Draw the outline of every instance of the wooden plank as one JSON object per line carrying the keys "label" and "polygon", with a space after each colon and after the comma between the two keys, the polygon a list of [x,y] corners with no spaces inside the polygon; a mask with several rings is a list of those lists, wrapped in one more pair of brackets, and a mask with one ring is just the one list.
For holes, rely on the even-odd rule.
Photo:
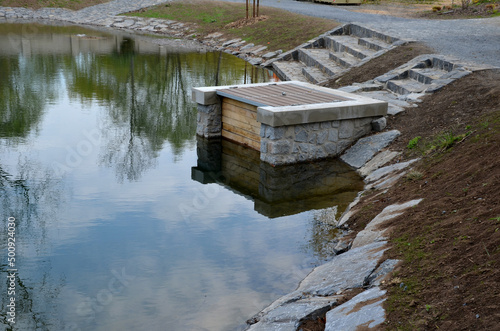
{"label": "wooden plank", "polygon": [[[254,104],[274,106],[282,106],[304,104],[311,104],[337,102],[347,100],[346,98],[339,96],[334,93],[329,93],[322,91],[315,90],[311,88],[306,87],[293,84],[281,84],[277,85],[253,86],[234,89],[224,90],[225,95],[224,100],[231,100],[245,105]],[[247,100],[247,103],[230,99],[231,96],[240,100]],[[350,0],[342,0],[346,1]]]}
{"label": "wooden plank", "polygon": [[[233,117],[222,116],[222,122],[240,128],[244,130],[260,136],[260,127],[260,123],[256,122],[255,123],[247,122],[249,121],[244,122],[241,120],[246,120],[246,118],[242,118],[238,116],[238,118],[234,118],[234,113],[233,115],[232,113]],[[255,126],[255,124],[259,124],[258,126]]]}
{"label": "wooden plank", "polygon": [[257,116],[257,112],[252,112],[246,109],[241,108],[233,105],[227,104],[222,108],[222,115],[228,116],[233,113],[240,115],[238,116],[243,116],[253,120],[256,121]]}
{"label": "wooden plank", "polygon": [[233,105],[237,107],[249,110],[253,112],[257,112],[257,107],[249,104],[232,99],[228,98],[223,98],[222,105],[227,104]]}
{"label": "wooden plank", "polygon": [[243,129],[224,122],[222,124],[222,129],[239,135],[245,137],[254,141],[258,143],[260,143],[260,135],[247,131]]}
{"label": "wooden plank", "polygon": [[222,132],[222,137],[247,146],[256,150],[260,151],[260,142],[257,142],[248,138],[228,131],[223,129]]}

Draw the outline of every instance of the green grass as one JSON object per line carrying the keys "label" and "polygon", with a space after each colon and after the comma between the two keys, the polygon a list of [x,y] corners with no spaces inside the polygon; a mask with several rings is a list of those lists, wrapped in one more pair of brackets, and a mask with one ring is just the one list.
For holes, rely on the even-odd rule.
{"label": "green grass", "polygon": [[260,16],[267,16],[268,19],[249,25],[235,28],[231,28],[226,25],[245,18],[246,14],[245,4],[200,0],[177,1],[164,5],[160,5],[144,11],[126,14],[129,16],[135,16],[166,19],[196,24],[196,34],[201,37],[213,32],[222,32],[229,38],[241,38],[249,43],[268,46],[269,50],[289,50],[319,35],[336,27],[340,24],[331,20],[310,17],[268,7],[260,6]]}
{"label": "green grass", "polygon": [[413,149],[417,146],[418,142],[421,138],[421,136],[418,136],[410,140],[407,146],[408,149]]}

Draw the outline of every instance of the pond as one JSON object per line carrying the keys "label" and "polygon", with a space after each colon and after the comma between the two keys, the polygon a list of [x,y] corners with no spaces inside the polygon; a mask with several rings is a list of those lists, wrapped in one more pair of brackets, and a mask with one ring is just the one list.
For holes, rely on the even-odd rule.
{"label": "pond", "polygon": [[[337,232],[331,224],[362,187],[360,178],[344,165],[334,160],[301,165],[275,168],[260,163],[258,154],[227,141],[206,141],[196,137],[196,106],[191,100],[191,87],[262,82],[274,79],[271,72],[250,66],[238,58],[222,53],[185,50],[177,40],[161,46],[146,38],[73,27],[12,24],[0,24],[0,197],[2,278],[14,273],[13,282],[1,282],[2,303],[1,322],[8,328],[7,304],[14,298],[16,311],[14,330],[227,330],[244,329],[246,320],[280,296],[294,289],[311,268],[329,258]],[[9,238],[15,238],[15,246],[8,247]],[[15,227],[8,228],[8,219],[15,222]],[[7,295],[9,286],[14,287],[15,293]]]}

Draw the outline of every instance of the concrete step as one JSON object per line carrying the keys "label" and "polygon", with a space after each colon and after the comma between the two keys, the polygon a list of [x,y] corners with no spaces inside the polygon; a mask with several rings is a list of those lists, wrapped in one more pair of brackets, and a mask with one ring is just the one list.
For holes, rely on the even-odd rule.
{"label": "concrete step", "polygon": [[304,82],[308,82],[307,78],[301,74],[302,70],[305,66],[304,64],[298,61],[275,61],[272,65],[275,72],[282,81],[287,81],[296,80]]}
{"label": "concrete step", "polygon": [[434,80],[438,80],[445,76],[449,74],[448,72],[433,68],[414,68],[409,70],[409,78],[417,81],[424,84],[431,84]]}
{"label": "concrete step", "polygon": [[332,60],[339,65],[346,68],[349,68],[355,65],[360,62],[360,59],[359,59],[348,53],[342,52],[338,52],[334,53],[330,53],[329,56],[331,60]]}
{"label": "concrete step", "polygon": [[302,74],[307,78],[310,83],[317,84],[325,82],[329,80],[330,76],[327,75],[317,67],[303,67],[302,70]]}
{"label": "concrete step", "polygon": [[351,34],[349,35],[355,36],[359,38],[375,38],[389,44],[395,43],[396,42],[400,39],[385,34],[356,24],[351,24],[348,26],[348,30],[346,34]]}
{"label": "concrete step", "polygon": [[348,53],[359,59],[362,59],[373,56],[377,51],[366,47],[359,44],[360,39],[359,38],[347,35],[342,35],[338,36],[328,36],[324,38],[325,42],[325,47],[328,48],[334,52],[343,52]]}
{"label": "concrete step", "polygon": [[319,68],[322,72],[331,77],[335,76],[340,73],[344,69],[339,67],[336,63],[332,62],[330,58],[330,54],[329,50],[325,49],[300,49],[298,54],[299,58],[299,61],[303,62],[306,66]]}
{"label": "concrete step", "polygon": [[407,79],[396,80],[392,80],[388,81],[386,86],[389,90],[401,95],[404,95],[412,93],[422,93],[430,86],[412,79],[406,78]]}
{"label": "concrete step", "polygon": [[384,50],[388,49],[391,45],[388,43],[384,41],[377,38],[371,38],[365,37],[367,38],[361,38],[359,39],[359,43],[360,45],[373,50],[378,51]]}

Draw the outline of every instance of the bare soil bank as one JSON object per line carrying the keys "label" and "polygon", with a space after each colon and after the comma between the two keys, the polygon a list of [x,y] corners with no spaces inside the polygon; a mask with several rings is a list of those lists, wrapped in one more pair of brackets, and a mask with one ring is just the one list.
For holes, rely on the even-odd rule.
{"label": "bare soil bank", "polygon": [[[390,222],[392,249],[386,254],[388,258],[395,258],[403,260],[401,267],[386,284],[389,296],[385,306],[389,317],[381,329],[396,330],[494,330],[500,323],[500,200],[500,71],[484,71],[472,74],[453,83],[427,98],[416,108],[411,108],[389,119],[389,129],[399,129],[402,134],[390,148],[402,152],[401,161],[416,157],[422,157],[411,173],[396,184],[385,194],[380,195],[375,192],[365,197],[355,218],[355,229],[359,230],[386,206],[419,198],[425,199],[410,212]],[[416,137],[421,137],[414,148],[408,149],[409,142]]]}

